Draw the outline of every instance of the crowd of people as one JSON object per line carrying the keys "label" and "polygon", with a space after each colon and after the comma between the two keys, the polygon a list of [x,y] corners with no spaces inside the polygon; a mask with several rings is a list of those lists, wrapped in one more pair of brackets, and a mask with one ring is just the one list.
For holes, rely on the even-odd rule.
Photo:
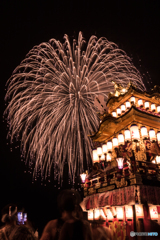
{"label": "crowd of people", "polygon": [[[2,211],[2,216],[1,220],[4,224],[0,231],[0,240],[39,240],[37,239],[44,240],[99,240],[112,240],[112,235],[110,229],[97,224],[92,226],[88,221],[83,219],[83,212],[80,206],[80,198],[79,194],[75,191],[69,190],[63,190],[59,195],[57,201],[60,214],[60,218],[53,220],[49,221],[45,227],[40,237],[38,236],[38,232],[34,230],[31,223],[27,220],[18,222],[17,216],[18,216],[17,206],[13,204],[7,205]],[[21,213],[25,212],[22,208]]]}

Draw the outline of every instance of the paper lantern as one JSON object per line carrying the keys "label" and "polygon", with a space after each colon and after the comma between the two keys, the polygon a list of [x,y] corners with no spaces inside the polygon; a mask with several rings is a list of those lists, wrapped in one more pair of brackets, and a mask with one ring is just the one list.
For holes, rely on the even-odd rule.
{"label": "paper lantern", "polygon": [[150,103],[148,101],[144,103],[145,109],[148,110],[150,105]]}
{"label": "paper lantern", "polygon": [[107,161],[110,162],[111,160],[111,154],[109,153],[107,153]]}
{"label": "paper lantern", "polygon": [[117,217],[118,220],[123,220],[124,218],[124,211],[123,207],[116,207]]}
{"label": "paper lantern", "polygon": [[131,106],[131,105],[129,101],[127,101],[126,103],[126,107],[128,110]]}
{"label": "paper lantern", "polygon": [[156,163],[159,164],[160,164],[160,156],[156,156]]}
{"label": "paper lantern", "polygon": [[131,140],[131,136],[130,131],[131,130],[127,129],[124,131],[125,141],[130,141]]}
{"label": "paper lantern", "polygon": [[121,114],[121,109],[119,108],[117,108],[117,115],[120,116]]}
{"label": "paper lantern", "polygon": [[155,130],[154,129],[150,129],[149,132],[149,136],[151,141],[156,141],[156,137]]}
{"label": "paper lantern", "polygon": [[99,158],[97,152],[97,150],[93,150],[92,152],[93,156],[93,163],[99,162]]}
{"label": "paper lantern", "polygon": [[105,161],[105,155],[103,153],[101,156],[101,160],[100,158],[101,161]]}
{"label": "paper lantern", "polygon": [[119,169],[123,169],[123,164],[124,158],[117,158],[116,161],[117,159],[118,167]]}
{"label": "paper lantern", "polygon": [[160,106],[157,106],[157,113],[160,113]]}
{"label": "paper lantern", "polygon": [[140,140],[140,136],[138,126],[136,124],[132,124],[134,125],[131,125],[130,129],[131,135],[132,140]]}
{"label": "paper lantern", "polygon": [[99,220],[100,216],[100,212],[99,209],[94,209],[94,220]]}
{"label": "paper lantern", "polygon": [[100,158],[102,154],[102,149],[103,148],[99,147],[97,149],[97,154]]}
{"label": "paper lantern", "polygon": [[99,219],[106,220],[106,217],[104,213],[103,209],[100,209],[100,215]]}
{"label": "paper lantern", "polygon": [[142,99],[139,99],[138,101],[138,105],[139,107],[143,107],[143,103]]}
{"label": "paper lantern", "polygon": [[107,152],[107,144],[103,144],[102,146],[102,150],[105,155]]}
{"label": "paper lantern", "polygon": [[86,178],[86,174],[84,173],[82,174],[80,174],[81,179],[82,183],[85,183]]}
{"label": "paper lantern", "polygon": [[139,204],[137,205],[135,205],[136,217],[139,218],[144,218],[144,216],[143,205]]}
{"label": "paper lantern", "polygon": [[93,210],[89,210],[88,213],[88,220],[92,221],[93,219]]}
{"label": "paper lantern", "polygon": [[117,117],[117,113],[116,112],[112,112],[112,116],[115,117]]}
{"label": "paper lantern", "polygon": [[141,129],[141,134],[143,139],[144,139],[148,138],[148,134],[147,129],[145,126],[142,126]]}
{"label": "paper lantern", "polygon": [[135,97],[133,95],[130,100],[131,104],[135,104]]}
{"label": "paper lantern", "polygon": [[108,140],[107,145],[108,152],[111,152],[112,150],[112,143],[113,142],[109,141]]}
{"label": "paper lantern", "polygon": [[118,140],[115,136],[112,140],[113,146],[114,148],[118,147]]}
{"label": "paper lantern", "polygon": [[111,207],[109,208],[111,212],[113,217],[116,217],[117,215],[116,207]]}
{"label": "paper lantern", "polygon": [[156,105],[155,104],[151,104],[151,111],[154,112],[156,111]]}
{"label": "paper lantern", "polygon": [[122,133],[121,132],[118,136],[118,145],[124,145],[124,137]]}
{"label": "paper lantern", "polygon": [[157,140],[159,144],[160,142],[160,131],[158,131],[157,134]]}
{"label": "paper lantern", "polygon": [[125,205],[125,209],[126,217],[128,220],[133,219],[133,210],[132,206],[127,205],[126,207]]}
{"label": "paper lantern", "polygon": [[157,206],[153,205],[151,206],[149,206],[150,216],[151,220],[158,220],[158,215]]}
{"label": "paper lantern", "polygon": [[111,211],[108,207],[106,210],[106,212],[108,221],[113,221],[113,216]]}
{"label": "paper lantern", "polygon": [[122,113],[124,113],[126,109],[125,105],[123,105],[125,104],[121,105],[121,109]]}

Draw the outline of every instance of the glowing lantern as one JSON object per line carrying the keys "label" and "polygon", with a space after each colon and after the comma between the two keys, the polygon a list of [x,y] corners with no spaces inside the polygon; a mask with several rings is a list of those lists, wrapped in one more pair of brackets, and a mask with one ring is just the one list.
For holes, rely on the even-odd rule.
{"label": "glowing lantern", "polygon": [[124,113],[126,109],[124,103],[122,106],[121,104],[121,109],[122,113]]}
{"label": "glowing lantern", "polygon": [[123,164],[124,158],[117,158],[116,161],[117,159],[118,167],[119,169],[123,169]]}
{"label": "glowing lantern", "polygon": [[112,116],[115,117],[117,117],[117,113],[116,112],[112,112]]}
{"label": "glowing lantern", "polygon": [[84,185],[86,178],[86,174],[84,173],[82,174],[80,174],[81,180]]}
{"label": "glowing lantern", "polygon": [[117,216],[117,212],[116,207],[110,207],[110,210],[114,218],[115,217]]}
{"label": "glowing lantern", "polygon": [[123,220],[124,218],[124,212],[123,207],[116,207],[117,217],[118,220]]}
{"label": "glowing lantern", "polygon": [[97,152],[97,150],[93,150],[92,154],[93,152],[93,163],[99,162],[99,158]]}
{"label": "glowing lantern", "polygon": [[104,154],[107,154],[107,144],[103,144],[102,146],[102,150]]}
{"label": "glowing lantern", "polygon": [[157,113],[160,113],[160,106],[157,106]]}
{"label": "glowing lantern", "polygon": [[107,155],[107,161],[110,162],[111,160],[111,154],[109,152]]}
{"label": "glowing lantern", "polygon": [[138,101],[138,105],[139,107],[143,107],[143,103],[142,99],[139,99]]}
{"label": "glowing lantern", "polygon": [[156,164],[156,160],[152,160],[152,163]]}
{"label": "glowing lantern", "polygon": [[118,144],[120,145],[124,145],[124,137],[122,133],[121,132],[118,136]]}
{"label": "glowing lantern", "polygon": [[155,104],[151,104],[151,111],[154,112],[156,111],[156,105]]}
{"label": "glowing lantern", "polygon": [[121,114],[121,109],[119,108],[117,108],[117,115],[120,116]]}
{"label": "glowing lantern", "polygon": [[104,213],[103,209],[100,209],[100,215],[99,219],[106,220],[106,217]]}
{"label": "glowing lantern", "polygon": [[112,150],[112,143],[113,142],[109,141],[108,140],[107,145],[108,152],[111,152]]}
{"label": "glowing lantern", "polygon": [[101,156],[101,161],[105,161],[105,155],[103,153]]}
{"label": "glowing lantern", "polygon": [[92,221],[93,219],[93,210],[89,210],[88,213],[88,220]]}
{"label": "glowing lantern", "polygon": [[160,142],[160,131],[158,131],[157,134],[157,140],[159,144]]}
{"label": "glowing lantern", "polygon": [[108,207],[106,210],[106,212],[108,221],[112,221],[113,220],[113,216],[111,211]]}
{"label": "glowing lantern", "polygon": [[156,163],[159,164],[160,164],[160,156],[156,156]]}
{"label": "glowing lantern", "polygon": [[135,104],[135,97],[133,95],[130,100],[131,104]]}
{"label": "glowing lantern", "polygon": [[99,220],[100,214],[100,213],[99,209],[95,209],[94,212],[94,220]]}
{"label": "glowing lantern", "polygon": [[131,125],[130,129],[132,140],[136,140],[134,141],[140,140],[140,136],[138,126],[136,124],[132,124],[134,125]]}
{"label": "glowing lantern", "polygon": [[139,204],[141,205],[135,205],[136,217],[139,218],[144,218],[144,216],[143,205]]}
{"label": "glowing lantern", "polygon": [[158,215],[157,206],[151,205],[153,206],[149,206],[150,216],[151,219],[154,220],[158,220]]}
{"label": "glowing lantern", "polygon": [[149,104],[150,106],[149,102],[145,102],[144,105],[146,110],[150,109],[149,108]]}
{"label": "glowing lantern", "polygon": [[132,206],[126,205],[128,206],[125,206],[126,217],[129,221],[129,219],[133,219],[133,211]]}
{"label": "glowing lantern", "polygon": [[148,138],[148,134],[147,129],[145,126],[142,126],[141,129],[141,134],[143,139],[144,139]]}
{"label": "glowing lantern", "polygon": [[101,157],[102,153],[102,149],[103,148],[99,147],[97,149],[97,154],[99,158]]}
{"label": "glowing lantern", "polygon": [[156,137],[155,130],[154,129],[150,129],[149,134],[150,140],[152,141],[156,141]]}
{"label": "glowing lantern", "polygon": [[131,105],[129,101],[127,101],[126,103],[126,107],[128,110],[131,106]]}
{"label": "glowing lantern", "polygon": [[118,147],[118,140],[115,136],[112,140],[113,146],[114,148]]}
{"label": "glowing lantern", "polygon": [[124,132],[125,137],[125,141],[130,141],[131,139],[131,135],[129,129],[126,129]]}

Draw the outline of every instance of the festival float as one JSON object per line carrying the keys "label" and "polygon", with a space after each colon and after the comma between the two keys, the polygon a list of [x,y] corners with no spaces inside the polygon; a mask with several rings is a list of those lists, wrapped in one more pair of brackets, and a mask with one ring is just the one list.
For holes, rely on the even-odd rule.
{"label": "festival float", "polygon": [[[91,137],[94,146],[93,153],[93,167],[90,173],[81,174],[83,190],[84,190],[84,199],[82,204],[83,210],[88,212],[88,220],[92,222],[102,222],[113,230],[114,234],[114,239],[124,240],[125,239],[134,239],[130,232],[149,232],[148,220],[153,220],[160,224],[160,87],[156,86],[149,92],[142,92],[131,84],[124,88],[119,85],[115,84],[115,93],[110,93],[105,110],[100,116],[100,123],[99,130]],[[136,238],[141,240],[141,237]]]}

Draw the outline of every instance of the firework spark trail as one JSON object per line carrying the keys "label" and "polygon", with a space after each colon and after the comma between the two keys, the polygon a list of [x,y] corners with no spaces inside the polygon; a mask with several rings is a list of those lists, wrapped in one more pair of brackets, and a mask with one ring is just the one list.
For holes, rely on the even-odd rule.
{"label": "firework spark trail", "polygon": [[71,48],[68,36],[64,36],[64,44],[52,38],[48,43],[43,43],[30,50],[26,57],[14,71],[7,84],[8,88],[5,100],[9,102],[5,113],[8,114],[9,123],[10,125],[9,133],[12,143],[15,137],[21,138],[22,147],[26,160],[29,164],[34,163],[34,174],[35,178],[39,168],[41,170],[41,174],[46,176],[50,174],[52,163],[58,166],[58,175],[62,180],[65,161],[67,160],[69,168],[69,174],[73,181],[76,175],[84,171],[84,154],[88,166],[90,162],[91,150],[91,142],[87,136],[98,130],[99,120],[94,102],[95,97],[101,94],[107,97],[110,92],[115,90],[112,81],[125,87],[131,82],[143,91],[145,88],[140,75],[125,52],[119,49],[115,43],[109,41],[105,38],[98,39],[94,36],[91,37],[85,49],[85,42],[80,31],[77,43],[75,39]]}

